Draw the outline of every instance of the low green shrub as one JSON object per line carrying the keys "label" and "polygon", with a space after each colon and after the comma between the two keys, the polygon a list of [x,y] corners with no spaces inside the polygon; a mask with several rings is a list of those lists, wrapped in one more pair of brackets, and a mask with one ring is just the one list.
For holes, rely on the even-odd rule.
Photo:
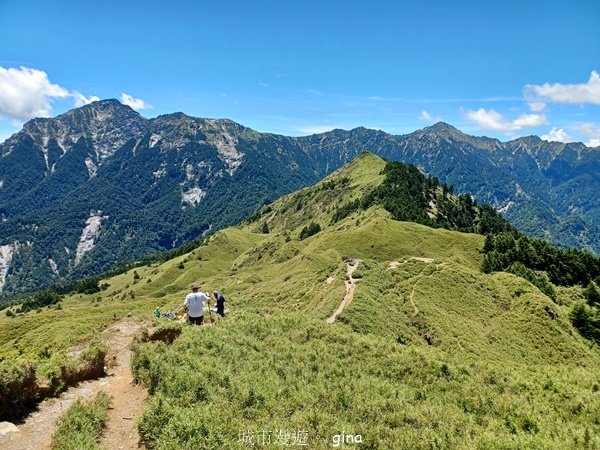
{"label": "low green shrub", "polygon": [[37,395],[36,370],[35,364],[25,361],[0,361],[0,421],[8,420],[26,410],[32,407],[35,403]]}
{"label": "low green shrub", "polygon": [[100,392],[93,401],[85,402],[78,400],[72,405],[62,417],[52,438],[53,439],[52,448],[58,450],[89,450],[98,449],[97,441],[100,435],[108,416],[108,409],[112,398],[104,392]]}

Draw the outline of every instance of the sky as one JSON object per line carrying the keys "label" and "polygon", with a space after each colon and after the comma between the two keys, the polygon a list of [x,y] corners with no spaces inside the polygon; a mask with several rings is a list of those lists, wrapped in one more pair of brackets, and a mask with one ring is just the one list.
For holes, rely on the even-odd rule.
{"label": "sky", "polygon": [[259,131],[300,136],[338,128],[349,129],[361,126],[403,135],[442,120],[469,134],[492,136],[504,141],[535,133],[548,141],[580,141],[592,146],[600,145],[600,1],[467,1],[354,1],[286,1],[105,1],[101,2],[0,0],[0,143],[33,117],[53,116],[96,99],[116,98],[148,117],[180,111],[196,117],[228,118]]}

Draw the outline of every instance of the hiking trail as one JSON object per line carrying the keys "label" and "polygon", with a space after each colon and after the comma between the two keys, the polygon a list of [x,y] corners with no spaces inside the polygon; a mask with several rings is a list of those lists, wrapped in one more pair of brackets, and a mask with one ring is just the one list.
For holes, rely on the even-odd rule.
{"label": "hiking trail", "polygon": [[419,310],[416,305],[414,301],[414,297],[415,291],[416,286],[419,280],[417,280],[413,286],[409,297],[411,305],[413,306],[414,312],[413,316],[417,316],[419,314]]}
{"label": "hiking trail", "polygon": [[[412,257],[408,259],[401,262],[397,261],[391,261],[388,266],[388,270],[393,270],[410,261],[416,261],[428,264],[434,263],[436,261],[432,258],[424,257]],[[415,290],[419,281],[423,278],[423,269],[419,274],[410,278],[416,280],[412,287],[409,297],[409,300],[413,308],[414,313],[413,317],[418,315],[420,311],[416,305],[414,300],[415,294]],[[448,268],[448,264],[445,262],[441,262],[435,265],[436,271],[424,276],[430,277],[442,270]]]}
{"label": "hiking trail", "polygon": [[98,392],[104,391],[112,397],[107,421],[99,443],[101,448],[116,449],[134,449],[143,448],[139,443],[139,437],[135,423],[142,413],[147,395],[146,391],[142,386],[133,384],[133,379],[130,367],[132,353],[129,347],[135,335],[144,324],[132,318],[127,318],[112,325],[103,332],[103,340],[109,348],[106,359],[107,375],[99,379],[81,382],[62,393],[59,397],[46,399],[40,403],[35,411],[25,418],[23,422],[17,425],[18,430],[0,438],[0,448],[7,450],[47,450],[51,448],[53,434],[60,418],[77,399],[86,400],[94,399]]}
{"label": "hiking trail", "polygon": [[345,282],[346,292],[344,298],[334,313],[328,318],[327,318],[326,322],[330,324],[334,323],[337,316],[342,313],[347,306],[352,302],[355,289],[356,285],[356,280],[351,276],[357,268],[361,261],[360,259],[349,259],[346,264],[347,264],[347,274],[348,278]]}

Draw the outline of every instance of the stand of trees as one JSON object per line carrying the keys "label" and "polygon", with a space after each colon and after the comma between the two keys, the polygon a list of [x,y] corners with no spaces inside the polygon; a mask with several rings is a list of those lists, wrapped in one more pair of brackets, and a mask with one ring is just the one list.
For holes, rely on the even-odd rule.
{"label": "stand of trees", "polygon": [[551,285],[572,286],[578,285],[582,287],[586,303],[580,302],[576,303],[571,311],[570,316],[572,323],[585,338],[600,343],[600,290],[597,285],[600,281],[600,257],[575,249],[562,249],[554,247],[545,241],[525,236],[515,231],[487,235],[483,250],[485,254],[482,269],[486,273],[494,271],[505,271],[513,273],[527,279],[539,288],[551,298],[555,299],[554,289]]}
{"label": "stand of trees", "polygon": [[311,236],[316,234],[321,231],[321,228],[319,224],[312,221],[309,225],[304,227],[301,231],[299,238],[301,240],[305,239]]}
{"label": "stand of trees", "polygon": [[542,240],[525,236],[514,231],[487,235],[483,250],[485,254],[482,270],[487,273],[494,271],[504,271],[517,262],[532,270],[546,272],[551,282],[556,285],[568,286],[579,285],[586,287],[593,281],[597,281],[600,274],[600,257],[575,249],[559,249]]}
{"label": "stand of trees", "polygon": [[375,204],[383,206],[395,220],[414,222],[433,227],[465,232],[470,232],[484,234],[515,230],[507,221],[488,204],[478,206],[469,194],[453,195],[453,188],[445,184],[441,184],[436,177],[426,176],[413,166],[398,162],[387,162],[383,172],[385,179],[376,189],[362,197],[337,208],[332,219],[333,223],[340,221],[359,209],[366,209]]}

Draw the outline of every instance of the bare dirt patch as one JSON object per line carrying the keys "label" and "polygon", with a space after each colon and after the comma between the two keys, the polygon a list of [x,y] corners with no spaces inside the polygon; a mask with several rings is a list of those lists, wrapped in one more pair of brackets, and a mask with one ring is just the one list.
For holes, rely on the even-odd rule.
{"label": "bare dirt patch", "polygon": [[426,257],[412,257],[409,259],[426,263],[430,263],[434,262],[434,259]]}
{"label": "bare dirt patch", "polygon": [[410,258],[401,262],[397,261],[391,261],[388,266],[388,269],[395,269],[404,264],[410,261],[417,261],[425,263],[433,263],[434,259],[426,257],[410,257]]}
{"label": "bare dirt patch", "polygon": [[347,275],[349,279],[345,280],[346,292],[344,298],[336,310],[326,321],[327,323],[332,324],[335,320],[338,315],[342,313],[347,306],[352,302],[355,289],[356,285],[356,280],[351,276],[357,268],[361,261],[362,260],[356,259],[351,259],[347,261]]}

